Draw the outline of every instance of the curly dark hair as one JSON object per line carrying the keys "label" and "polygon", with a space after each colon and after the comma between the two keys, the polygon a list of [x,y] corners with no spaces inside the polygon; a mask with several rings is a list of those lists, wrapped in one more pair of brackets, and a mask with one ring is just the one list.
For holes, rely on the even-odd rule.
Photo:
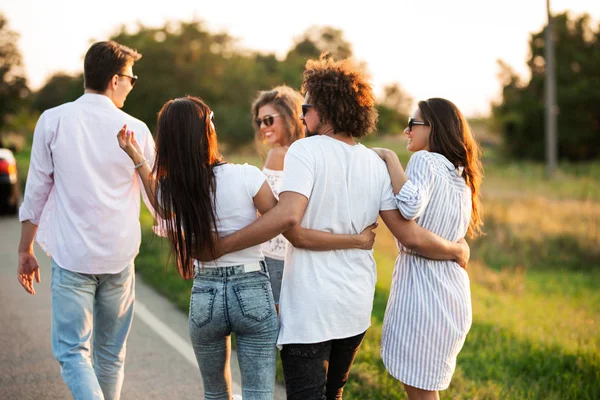
{"label": "curly dark hair", "polygon": [[319,113],[321,122],[330,122],[335,133],[344,133],[357,139],[365,136],[375,129],[378,117],[375,107],[375,96],[365,74],[348,59],[335,61],[323,53],[318,60],[313,59],[307,61],[304,73],[304,80],[302,84],[302,94],[309,93],[309,101],[315,106]]}

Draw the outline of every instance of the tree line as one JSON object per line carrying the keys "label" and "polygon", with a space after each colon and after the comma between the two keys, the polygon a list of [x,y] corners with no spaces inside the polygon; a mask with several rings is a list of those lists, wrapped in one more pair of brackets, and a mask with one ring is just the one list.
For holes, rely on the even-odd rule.
{"label": "tree line", "polygon": [[[585,14],[574,18],[567,13],[563,13],[553,16],[553,37],[555,49],[557,107],[558,152],[560,160],[583,161],[599,159],[600,153],[600,23],[594,26],[589,15]],[[544,51],[545,46],[544,29],[532,34],[529,41],[530,55],[527,63],[532,77],[526,82],[520,77],[504,62],[499,62],[501,70],[499,76],[502,86],[502,100],[493,106],[493,114],[503,135],[505,150],[513,158],[522,159],[543,160],[545,155],[544,132],[544,90],[546,66]]]}
{"label": "tree line", "polygon": [[[201,20],[188,22],[167,22],[161,27],[148,27],[141,25],[132,33],[122,27],[109,38],[138,50],[144,56],[133,69],[141,79],[128,97],[124,110],[147,123],[154,132],[157,112],[166,100],[188,94],[202,97],[214,110],[220,140],[233,147],[251,142],[253,137],[250,112],[250,104],[259,91],[284,83],[299,90],[306,61],[326,52],[336,59],[353,57],[352,46],[339,29],[325,26],[312,26],[295,40],[283,59],[271,54],[242,48],[232,36],[225,32],[214,33],[208,30]],[[563,13],[554,16],[558,110],[559,156],[562,160],[583,161],[600,157],[600,37],[600,24],[594,25],[589,15],[573,16]],[[543,30],[532,34],[529,41],[530,53],[528,64],[531,75],[527,80],[516,74],[506,63],[499,61],[502,99],[493,106],[492,116],[503,138],[505,154],[511,158],[540,160],[544,159],[544,88],[545,70]],[[79,97],[83,91],[83,75],[54,74],[37,92],[30,91],[26,81],[17,44],[18,34],[10,30],[7,19],[0,12],[0,132],[11,128],[11,121],[19,120],[19,110],[27,109],[37,113]],[[402,132],[414,101],[397,82],[386,86],[378,104],[379,118],[377,129],[380,134]]]}
{"label": "tree line", "polygon": [[[295,41],[283,60],[278,59],[274,54],[267,54],[242,48],[237,43],[236,39],[224,32],[216,33],[210,32],[201,20],[189,22],[168,22],[159,28],[140,25],[132,34],[123,27],[109,38],[137,50],[144,56],[134,67],[134,73],[140,77],[135,89],[130,93],[123,110],[146,122],[151,130],[155,130],[157,113],[166,100],[188,94],[202,97],[213,109],[220,141],[234,147],[253,141],[253,129],[251,123],[250,106],[259,91],[283,84],[299,90],[306,61],[311,58],[317,58],[324,52],[337,59],[352,57],[352,45],[344,39],[342,30],[329,27],[311,27]],[[83,74],[71,75],[63,73],[57,73],[48,79],[44,86],[28,98],[30,107],[38,112],[78,98],[83,93]],[[378,106],[381,115],[378,130],[382,132],[401,132],[408,116],[411,100],[397,83],[385,86],[383,99]]]}

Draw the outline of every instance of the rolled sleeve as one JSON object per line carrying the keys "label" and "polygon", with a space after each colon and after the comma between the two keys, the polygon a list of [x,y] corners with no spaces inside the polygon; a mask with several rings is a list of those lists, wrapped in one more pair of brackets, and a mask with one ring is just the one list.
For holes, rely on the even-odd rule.
{"label": "rolled sleeve", "polygon": [[38,226],[44,208],[54,184],[53,173],[54,175],[54,165],[50,148],[53,132],[47,125],[47,114],[43,113],[37,123],[34,131],[29,168],[27,178],[24,199],[19,211],[19,219],[21,222],[28,221]]}
{"label": "rolled sleeve", "polygon": [[434,182],[434,175],[432,167],[426,151],[421,151],[414,154],[411,158],[407,167],[407,174],[408,180],[402,187],[399,193],[395,197],[396,204],[403,217],[409,220],[412,220],[422,215],[429,202]]}

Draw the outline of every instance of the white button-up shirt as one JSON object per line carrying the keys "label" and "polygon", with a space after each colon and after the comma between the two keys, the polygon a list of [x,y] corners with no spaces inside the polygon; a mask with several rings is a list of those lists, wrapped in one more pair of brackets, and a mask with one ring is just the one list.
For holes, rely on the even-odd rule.
{"label": "white button-up shirt", "polygon": [[[29,221],[38,226],[36,240],[45,251],[64,269],[87,274],[119,273],[138,255],[141,238],[139,216],[141,183],[130,158],[119,147],[116,135],[124,124],[135,133],[135,137],[150,163],[154,162],[155,152],[154,141],[147,125],[117,108],[108,96],[86,93],[75,101],[44,111],[35,128],[28,176],[23,204],[20,209],[20,221]],[[146,204],[151,208],[143,192]]]}

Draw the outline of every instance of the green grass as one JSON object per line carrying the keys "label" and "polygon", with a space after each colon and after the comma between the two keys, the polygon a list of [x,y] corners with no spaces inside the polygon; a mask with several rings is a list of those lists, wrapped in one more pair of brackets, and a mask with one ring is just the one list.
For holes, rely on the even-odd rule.
{"label": "green grass", "polygon": [[[483,190],[486,235],[471,242],[472,260],[469,270],[472,283],[473,325],[458,359],[456,372],[449,389],[441,393],[442,399],[600,399],[600,202],[600,163],[591,163],[581,166],[562,165],[560,173],[552,181],[545,179],[543,166],[529,163],[504,164],[488,160]],[[347,399],[406,399],[401,383],[387,374],[379,355],[382,324],[397,250],[392,235],[383,226],[378,229],[375,257],[379,268],[371,327],[354,364],[345,393]],[[191,282],[182,281],[172,268],[166,269],[167,245],[149,231],[149,221],[145,221],[142,250],[136,264],[145,279],[174,301],[182,310],[187,311]],[[394,137],[380,139],[364,145],[393,148],[405,166],[409,156],[403,140]],[[249,152],[225,157],[230,162],[247,162],[260,166],[260,159]]]}
{"label": "green grass", "polygon": [[[531,163],[503,163],[486,150],[483,196],[486,236],[470,241],[473,256],[468,270],[472,284],[473,325],[458,359],[456,371],[449,389],[440,394],[442,399],[600,399],[600,172],[600,162],[577,165],[563,164],[554,180],[546,180],[543,166]],[[382,224],[378,230],[375,256],[378,267],[378,277],[371,326],[355,361],[345,393],[346,399],[406,399],[402,385],[387,373],[379,356],[382,324],[397,250],[391,235]],[[187,312],[192,282],[182,280],[172,266],[168,243],[151,232],[152,219],[145,209],[142,213],[142,243],[136,266],[145,281],[176,304],[182,311]],[[364,143],[368,146],[388,147],[396,151],[405,166],[410,155],[405,149],[405,141],[397,137],[384,137]],[[228,161],[261,165],[261,161],[249,147],[241,154],[225,155]],[[28,145],[16,154],[22,178],[26,176],[29,154]],[[280,366],[277,379],[283,379]]]}

